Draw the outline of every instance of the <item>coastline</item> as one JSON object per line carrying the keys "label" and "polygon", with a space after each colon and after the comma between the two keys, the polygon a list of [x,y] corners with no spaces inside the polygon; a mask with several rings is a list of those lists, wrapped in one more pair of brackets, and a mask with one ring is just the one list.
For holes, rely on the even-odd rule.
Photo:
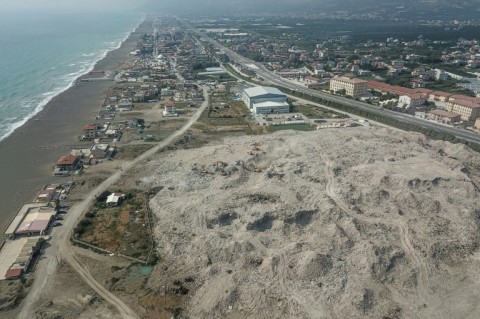
{"label": "coastline", "polygon": [[91,71],[112,71],[117,69],[125,62],[134,58],[129,53],[136,45],[137,38],[144,28],[149,27],[145,16],[142,21],[127,35],[117,48],[107,52],[87,71],[78,77],[64,90],[55,96],[37,113],[21,126],[0,142],[0,191],[4,198],[0,215],[0,229],[3,233],[21,206],[25,203],[32,202],[34,195],[46,184],[51,183],[66,182],[66,177],[52,177],[52,169],[55,161],[59,156],[68,152],[72,145],[87,146],[86,142],[79,142],[77,138],[83,125],[94,121],[96,113],[104,101],[106,91],[114,85],[114,81],[96,81],[81,83],[81,79],[87,77]]}
{"label": "coastline", "polygon": [[106,58],[108,53],[119,49],[122,45],[129,37],[146,19],[146,15],[144,15],[142,20],[131,30],[127,32],[121,41],[119,41],[117,46],[109,49],[105,49],[103,53],[96,60],[92,62],[90,66],[86,69],[74,72],[75,75],[71,81],[65,86],[61,88],[58,88],[54,91],[50,92],[46,92],[46,96],[27,117],[20,121],[15,123],[11,126],[9,131],[5,135],[0,137],[0,143],[7,138],[33,118],[45,108],[55,97],[69,89],[78,81],[78,79],[86,75],[91,72],[95,68],[96,64]]}

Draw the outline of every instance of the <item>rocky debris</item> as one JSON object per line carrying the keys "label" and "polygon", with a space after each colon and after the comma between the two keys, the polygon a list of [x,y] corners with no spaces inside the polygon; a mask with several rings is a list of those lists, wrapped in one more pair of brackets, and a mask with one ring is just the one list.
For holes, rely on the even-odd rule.
{"label": "rocky debris", "polygon": [[[480,298],[476,277],[480,269],[478,242],[480,231],[479,193],[474,180],[480,174],[479,155],[457,145],[429,140],[418,134],[370,128],[354,128],[350,130],[311,132],[278,132],[272,135],[236,137],[196,149],[166,152],[145,166],[141,184],[149,188],[164,186],[149,204],[157,218],[156,235],[160,265],[153,270],[146,285],[154,290],[173,277],[179,280],[175,293],[187,299],[183,316],[193,318],[310,318],[315,316],[329,318],[452,318],[462,316],[466,310],[474,316],[480,315],[474,304],[467,301]],[[196,281],[188,285],[181,279],[193,274]]]}
{"label": "rocky debris", "polygon": [[290,224],[294,224],[300,227],[304,227],[311,223],[314,214],[315,214],[319,211],[317,210],[303,210],[295,212],[294,216],[290,217],[288,217],[285,221],[285,223]]}
{"label": "rocky debris", "polygon": [[369,289],[364,289],[364,290],[361,301],[357,304],[357,307],[361,310],[363,314],[367,314],[368,313],[373,309],[375,300],[375,295],[373,290]]}
{"label": "rocky debris", "polygon": [[262,232],[271,229],[273,224],[274,218],[270,213],[266,213],[266,214],[259,218],[247,223],[246,228],[248,230],[252,230]]}

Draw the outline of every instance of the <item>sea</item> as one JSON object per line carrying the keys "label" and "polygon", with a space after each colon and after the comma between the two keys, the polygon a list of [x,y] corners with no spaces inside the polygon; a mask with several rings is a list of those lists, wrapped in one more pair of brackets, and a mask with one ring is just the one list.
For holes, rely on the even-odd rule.
{"label": "sea", "polygon": [[17,14],[13,15],[0,12],[0,141],[6,138],[41,110],[54,97],[70,87],[79,76],[89,72],[97,61],[101,59],[110,51],[119,47],[128,36],[144,19],[144,14],[137,12],[93,13],[67,13],[35,14],[31,12],[27,14]]}

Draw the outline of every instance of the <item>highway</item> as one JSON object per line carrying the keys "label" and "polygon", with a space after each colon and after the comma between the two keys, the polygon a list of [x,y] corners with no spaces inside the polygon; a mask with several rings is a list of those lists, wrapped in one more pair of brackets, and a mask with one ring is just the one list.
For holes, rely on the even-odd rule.
{"label": "highway", "polygon": [[455,137],[480,144],[480,134],[462,129],[452,127],[426,120],[420,119],[410,115],[379,108],[366,103],[350,99],[343,97],[325,93],[310,89],[302,85],[293,83],[283,78],[271,71],[265,68],[263,64],[255,62],[240,55],[199,31],[185,21],[179,21],[188,29],[212,45],[218,50],[224,51],[228,56],[230,60],[235,62],[244,66],[254,66],[257,76],[272,84],[300,92],[310,96],[315,97],[353,107],[371,114],[386,116],[393,119],[427,129],[444,132],[455,136]]}

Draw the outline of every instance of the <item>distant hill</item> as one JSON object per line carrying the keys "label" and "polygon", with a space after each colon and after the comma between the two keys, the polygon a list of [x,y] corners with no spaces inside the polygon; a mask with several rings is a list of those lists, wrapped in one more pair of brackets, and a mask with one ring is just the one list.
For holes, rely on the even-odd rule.
{"label": "distant hill", "polygon": [[431,0],[427,1],[405,0],[396,1],[374,0],[365,0],[360,3],[356,0],[340,0],[336,1],[320,0],[266,0],[262,1],[254,0],[206,0],[201,2],[196,0],[179,0],[175,1],[157,0],[152,0],[143,7],[149,10],[159,10],[170,13],[181,14],[221,14],[244,15],[261,15],[304,12],[309,13],[330,13],[338,11],[345,11],[353,13],[380,13],[386,15],[386,18],[393,16],[432,18],[474,18],[480,16],[479,0],[452,1],[448,0]]}

